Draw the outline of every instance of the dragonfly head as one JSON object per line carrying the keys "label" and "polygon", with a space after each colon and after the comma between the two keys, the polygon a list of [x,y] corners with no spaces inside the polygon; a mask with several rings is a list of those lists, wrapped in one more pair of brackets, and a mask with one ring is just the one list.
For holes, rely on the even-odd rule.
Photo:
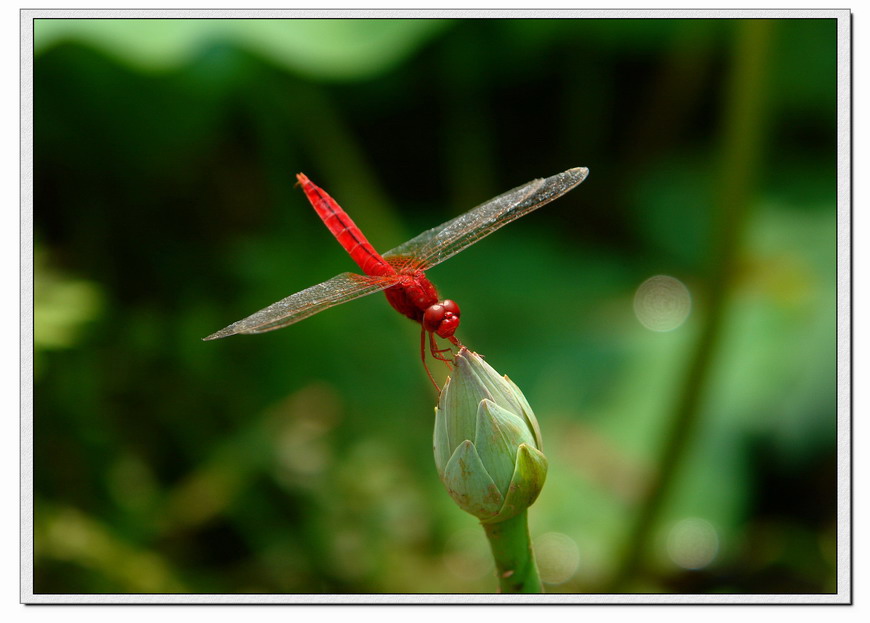
{"label": "dragonfly head", "polygon": [[459,307],[453,300],[445,300],[428,307],[424,313],[422,324],[426,331],[436,333],[439,337],[446,338],[451,337],[459,326],[460,318],[460,312]]}

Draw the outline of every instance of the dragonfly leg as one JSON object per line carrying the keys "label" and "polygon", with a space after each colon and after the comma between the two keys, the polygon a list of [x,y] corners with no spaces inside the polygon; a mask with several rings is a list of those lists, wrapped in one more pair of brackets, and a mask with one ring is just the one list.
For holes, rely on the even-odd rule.
{"label": "dragonfly leg", "polygon": [[429,333],[429,349],[431,354],[433,358],[443,361],[451,361],[442,355],[447,352],[452,352],[452,349],[448,348],[444,349],[438,349],[433,333]]}
{"label": "dragonfly leg", "polygon": [[435,387],[439,395],[441,390],[430,371],[426,362],[426,332],[424,328],[421,331],[421,349],[420,349],[422,361],[427,374],[430,380]]}
{"label": "dragonfly leg", "polygon": [[453,357],[448,358],[443,356],[443,353],[452,353],[452,348],[448,347],[443,349],[438,349],[434,333],[429,333],[430,348],[430,352],[434,358],[448,363],[448,364],[453,362]]}

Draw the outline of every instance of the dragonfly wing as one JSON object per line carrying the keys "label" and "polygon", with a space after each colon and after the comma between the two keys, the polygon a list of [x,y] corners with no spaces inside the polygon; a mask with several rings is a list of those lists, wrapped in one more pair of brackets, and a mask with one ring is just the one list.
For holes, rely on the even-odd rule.
{"label": "dragonfly wing", "polygon": [[407,263],[424,270],[440,263],[505,225],[531,212],[568,192],[582,182],[588,174],[588,168],[575,168],[544,179],[536,179],[490,200],[439,226],[424,232],[416,237],[384,254],[384,258],[401,256]]}
{"label": "dragonfly wing", "polygon": [[329,280],[294,294],[271,305],[208,336],[203,340],[213,340],[237,334],[252,334],[261,333],[285,327],[333,306],[385,289],[395,284],[397,280],[396,276],[368,276],[346,272]]}

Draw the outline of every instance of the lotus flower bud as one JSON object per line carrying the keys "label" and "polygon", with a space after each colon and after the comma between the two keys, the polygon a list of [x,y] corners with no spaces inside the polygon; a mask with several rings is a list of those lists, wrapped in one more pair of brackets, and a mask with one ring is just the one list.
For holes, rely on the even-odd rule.
{"label": "lotus flower bud", "polygon": [[435,412],[434,453],[438,474],[454,501],[464,510],[478,517],[482,523],[496,523],[513,517],[526,509],[535,501],[543,486],[547,470],[547,460],[542,452],[541,436],[538,424],[530,406],[520,390],[507,376],[501,376],[479,356],[462,348],[456,357],[454,371],[442,390]]}

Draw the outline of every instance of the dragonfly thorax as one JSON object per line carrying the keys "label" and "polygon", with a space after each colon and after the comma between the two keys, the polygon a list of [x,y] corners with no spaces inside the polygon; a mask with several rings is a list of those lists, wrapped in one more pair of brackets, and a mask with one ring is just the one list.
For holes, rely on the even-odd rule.
{"label": "dragonfly thorax", "polygon": [[414,273],[403,275],[401,281],[396,285],[385,290],[386,297],[393,308],[407,317],[422,324],[425,330],[445,338],[452,336],[459,324],[459,307],[455,302],[448,300],[439,301],[438,292],[422,271],[415,271]]}

